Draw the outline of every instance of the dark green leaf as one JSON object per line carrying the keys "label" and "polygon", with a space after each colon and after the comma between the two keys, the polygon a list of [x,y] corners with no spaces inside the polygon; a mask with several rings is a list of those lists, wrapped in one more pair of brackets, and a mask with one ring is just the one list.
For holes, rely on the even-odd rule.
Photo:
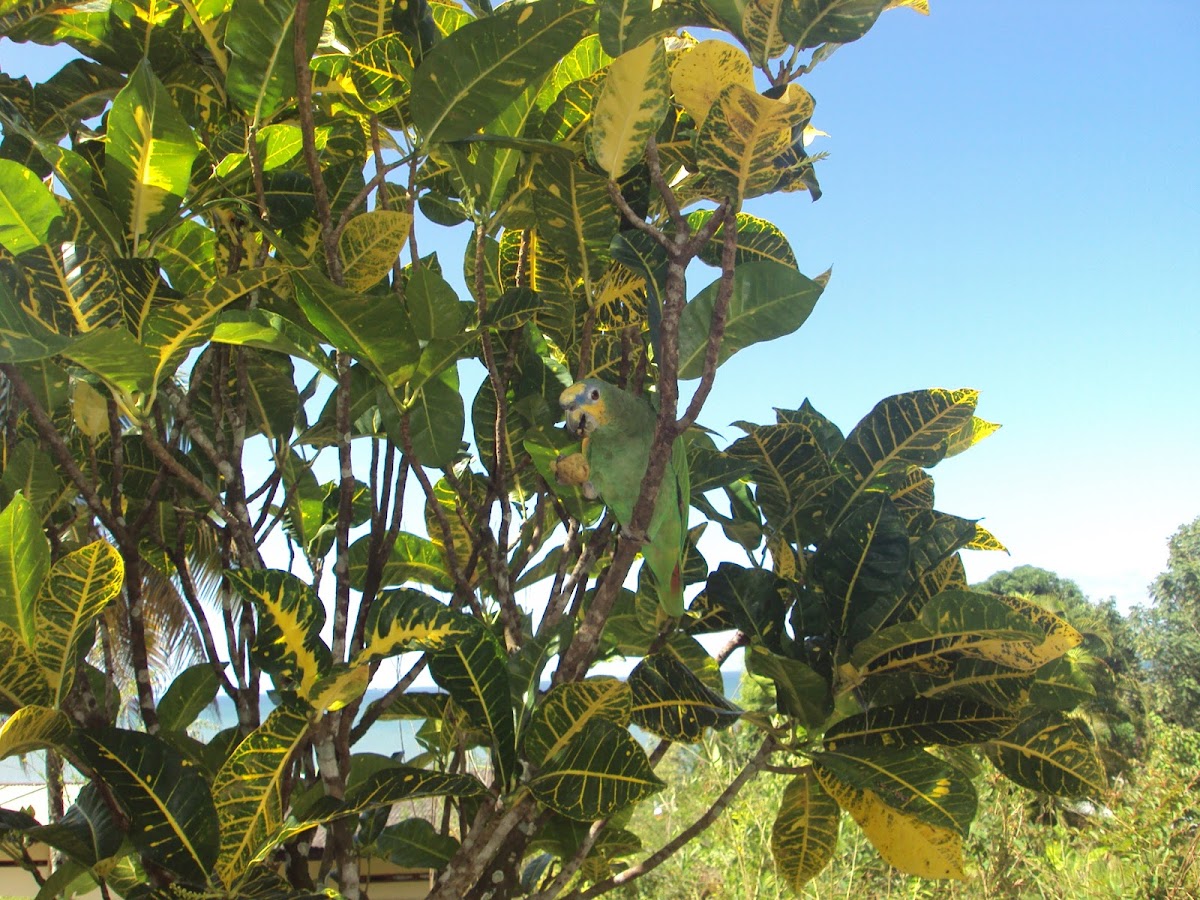
{"label": "dark green leaf", "polygon": [[158,711],[160,726],[165,731],[185,731],[202,711],[214,702],[221,683],[210,664],[205,662],[187,668],[177,676],[159,702]]}
{"label": "dark green leaf", "polygon": [[700,740],[706,728],[724,729],[736,721],[742,713],[725,698],[708,687],[686,666],[672,656],[660,653],[643,659],[630,675],[628,681],[633,693],[632,719],[636,724],[657,735],[677,742],[694,743]]}

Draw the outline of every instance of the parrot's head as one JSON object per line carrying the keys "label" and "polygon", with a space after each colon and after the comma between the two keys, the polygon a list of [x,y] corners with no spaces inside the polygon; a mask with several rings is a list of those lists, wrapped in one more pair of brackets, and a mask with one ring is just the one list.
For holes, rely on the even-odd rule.
{"label": "parrot's head", "polygon": [[610,410],[606,401],[608,392],[613,389],[606,383],[596,379],[588,379],[576,383],[565,389],[560,395],[559,401],[565,413],[567,431],[574,437],[588,437],[595,429],[609,422]]}

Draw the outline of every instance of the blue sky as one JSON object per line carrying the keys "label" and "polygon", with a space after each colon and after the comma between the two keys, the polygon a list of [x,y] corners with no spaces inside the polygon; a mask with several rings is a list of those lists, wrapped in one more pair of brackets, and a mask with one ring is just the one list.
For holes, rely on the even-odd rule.
{"label": "blue sky", "polygon": [[[832,282],[807,324],[791,337],[741,353],[724,366],[702,422],[733,439],[732,420],[771,421],[773,406],[794,407],[806,397],[847,430],[885,395],[925,387],[974,387],[983,391],[978,413],[1005,426],[995,437],[936,469],[939,509],[979,518],[1012,550],[1011,555],[966,553],[970,578],[1029,562],[1074,579],[1093,597],[1116,596],[1122,607],[1145,601],[1147,585],[1166,563],[1166,539],[1181,524],[1200,514],[1200,178],[1194,155],[1200,147],[1200,4],[1186,0],[1013,3],[1003,0],[935,1],[929,19],[905,10],[890,11],[864,39],[843,48],[803,82],[818,101],[814,124],[830,134],[811,148],[831,154],[817,169],[825,194],[817,204],[801,193],[754,202],[748,209],[785,229],[807,274],[834,269]],[[45,79],[66,59],[43,48],[0,42],[0,69]]]}

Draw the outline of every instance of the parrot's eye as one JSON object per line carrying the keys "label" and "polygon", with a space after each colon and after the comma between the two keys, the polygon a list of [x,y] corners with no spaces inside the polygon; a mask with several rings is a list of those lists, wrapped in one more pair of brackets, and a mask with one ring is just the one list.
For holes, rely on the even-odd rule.
{"label": "parrot's eye", "polygon": [[590,393],[590,397],[592,401],[598,401],[600,398],[600,393],[598,389],[593,388]]}

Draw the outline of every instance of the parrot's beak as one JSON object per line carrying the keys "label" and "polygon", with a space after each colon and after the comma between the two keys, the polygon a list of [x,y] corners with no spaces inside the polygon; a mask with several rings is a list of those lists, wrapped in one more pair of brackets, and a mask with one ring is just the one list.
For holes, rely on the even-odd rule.
{"label": "parrot's beak", "polygon": [[560,405],[564,411],[567,431],[574,437],[586,436],[588,432],[588,418],[585,410],[581,408],[581,404],[587,394],[584,385],[577,383],[563,390],[559,398]]}
{"label": "parrot's beak", "polygon": [[565,420],[568,433],[574,437],[586,437],[590,432],[594,422],[588,415],[586,410],[575,408],[567,410]]}

